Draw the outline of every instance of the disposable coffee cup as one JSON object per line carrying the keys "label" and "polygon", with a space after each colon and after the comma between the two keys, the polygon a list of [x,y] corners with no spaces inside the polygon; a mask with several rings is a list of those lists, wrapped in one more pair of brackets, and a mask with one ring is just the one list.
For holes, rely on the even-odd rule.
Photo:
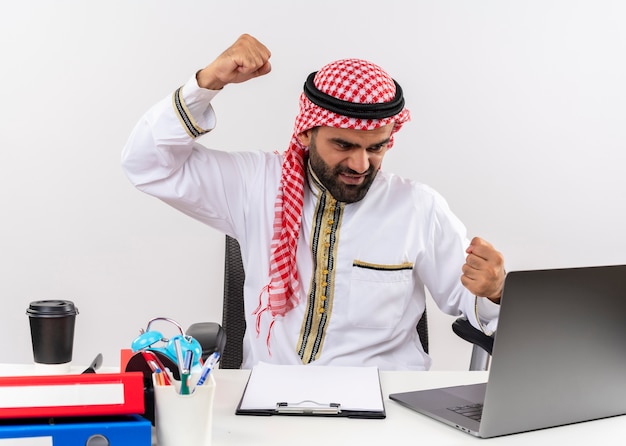
{"label": "disposable coffee cup", "polygon": [[64,300],[42,300],[31,302],[26,312],[29,316],[34,363],[52,367],[56,366],[59,370],[69,367],[73,354],[75,320],[78,310],[72,301]]}
{"label": "disposable coffee cup", "polygon": [[[212,435],[213,402],[215,390],[215,381],[212,373],[203,385],[196,386],[192,385],[192,392],[186,395],[180,394],[180,381],[176,380],[172,385],[159,385],[153,374],[156,439],[159,446],[179,446],[183,445],[206,446],[211,446]],[[197,383],[198,375],[194,374],[189,378],[191,383]]]}

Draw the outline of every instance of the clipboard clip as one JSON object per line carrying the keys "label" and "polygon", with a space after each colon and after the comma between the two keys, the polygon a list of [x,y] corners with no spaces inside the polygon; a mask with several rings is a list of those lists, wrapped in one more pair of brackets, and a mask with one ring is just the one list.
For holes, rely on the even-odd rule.
{"label": "clipboard clip", "polygon": [[280,414],[299,414],[322,415],[337,415],[341,413],[341,405],[338,403],[332,403],[324,404],[309,400],[305,400],[297,403],[279,402],[276,405],[276,412]]}

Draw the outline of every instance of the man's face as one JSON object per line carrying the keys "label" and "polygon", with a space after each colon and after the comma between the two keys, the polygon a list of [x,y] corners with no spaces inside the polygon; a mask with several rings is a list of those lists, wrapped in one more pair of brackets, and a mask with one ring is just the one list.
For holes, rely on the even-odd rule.
{"label": "man's face", "polygon": [[383,158],[388,148],[389,141],[393,127],[393,123],[379,128],[371,130],[340,129],[329,127],[319,127],[309,130],[298,135],[299,140],[304,146],[309,148],[309,157],[313,171],[321,182],[336,200],[350,204],[359,201],[366,195],[382,163]]}

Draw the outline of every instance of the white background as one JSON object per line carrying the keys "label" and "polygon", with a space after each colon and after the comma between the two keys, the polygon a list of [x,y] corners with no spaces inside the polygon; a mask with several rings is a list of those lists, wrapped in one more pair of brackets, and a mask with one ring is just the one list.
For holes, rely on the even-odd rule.
{"label": "white background", "polygon": [[[468,227],[469,234],[485,237],[505,254],[508,270],[626,263],[626,180],[623,173],[626,162],[626,2],[618,0],[421,1],[322,0],[310,1],[110,0],[106,2],[23,0],[0,5],[0,204],[0,332],[2,362],[31,362],[32,355],[26,308],[33,299],[71,299],[78,305],[74,362],[85,364],[102,351],[106,365],[117,365],[119,348],[126,348],[151,317],[168,316],[186,327],[196,321],[221,321],[223,236],[132,188],[120,168],[120,153],[135,122],[152,103],[169,94],[245,32],[255,35],[272,50],[273,72],[264,78],[226,89],[215,101],[219,127],[205,140],[216,148],[286,150],[297,109],[297,98],[307,74],[338,57],[362,57],[384,66],[403,87],[413,120],[400,131],[383,167],[437,188]],[[465,369],[469,359],[469,347],[450,332],[450,319],[429,308],[433,369]],[[174,334],[164,325],[164,335]]]}

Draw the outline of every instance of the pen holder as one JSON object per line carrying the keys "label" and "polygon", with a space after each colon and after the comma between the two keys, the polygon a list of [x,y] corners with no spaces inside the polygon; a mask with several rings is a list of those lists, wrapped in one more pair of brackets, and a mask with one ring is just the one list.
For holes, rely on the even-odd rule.
{"label": "pen holder", "polygon": [[[213,375],[210,375],[204,384],[199,386],[190,385],[192,392],[187,395],[180,394],[181,381],[175,380],[173,385],[162,385],[158,384],[154,375],[153,376],[155,411],[155,424],[158,446],[179,446],[187,444],[197,446],[210,446],[212,437],[212,418],[215,383]],[[193,374],[190,378],[191,383],[197,383],[199,375]]]}
{"label": "pen holder", "polygon": [[[145,358],[141,352],[132,355],[127,362],[125,368],[125,372],[136,371],[142,372],[144,376],[144,391],[145,411],[143,415],[146,418],[154,425],[155,423],[154,398],[153,373]],[[172,371],[174,378],[179,379],[179,374],[177,365],[167,356],[159,352],[154,352],[162,365],[168,368]]]}

